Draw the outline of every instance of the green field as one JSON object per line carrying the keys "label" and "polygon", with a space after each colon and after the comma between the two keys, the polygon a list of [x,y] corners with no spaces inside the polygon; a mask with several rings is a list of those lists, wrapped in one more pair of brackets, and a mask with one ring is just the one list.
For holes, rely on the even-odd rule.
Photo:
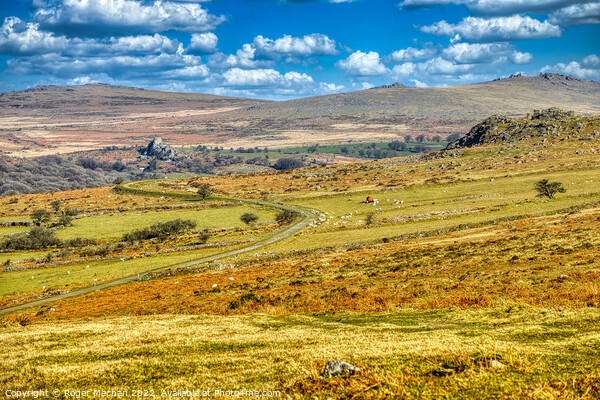
{"label": "green field", "polygon": [[230,227],[236,227],[244,225],[239,216],[245,213],[253,213],[259,216],[258,222],[268,222],[274,220],[275,211],[261,206],[237,205],[220,208],[194,210],[140,211],[121,213],[114,213],[77,219],[73,221],[73,225],[57,231],[58,235],[61,239],[72,239],[78,237],[91,238],[102,240],[120,238],[124,233],[150,226],[158,222],[164,222],[177,219],[192,220],[197,223],[196,230],[213,228]]}
{"label": "green field", "polygon": [[25,270],[0,273],[0,296],[4,296],[19,293],[27,293],[51,288],[56,289],[69,289],[69,287],[82,287],[113,280],[118,278],[146,272],[150,270],[186,262],[220,253],[235,248],[235,246],[212,247],[205,249],[131,259],[102,261],[95,261]]}
{"label": "green field", "polygon": [[[596,170],[585,169],[576,171],[560,171],[544,174],[548,179],[566,181],[567,193],[552,200],[538,198],[532,186],[541,176],[529,174],[495,178],[441,185],[425,185],[404,189],[385,189],[288,200],[289,203],[317,210],[324,213],[317,226],[301,234],[273,246],[276,250],[290,250],[296,248],[319,248],[324,243],[334,246],[366,242],[417,233],[430,232],[462,226],[471,227],[512,218],[516,219],[546,213],[551,213],[600,201],[597,185]],[[362,204],[368,194],[378,200],[378,204]],[[371,226],[366,225],[367,214],[372,214],[373,222]]]}

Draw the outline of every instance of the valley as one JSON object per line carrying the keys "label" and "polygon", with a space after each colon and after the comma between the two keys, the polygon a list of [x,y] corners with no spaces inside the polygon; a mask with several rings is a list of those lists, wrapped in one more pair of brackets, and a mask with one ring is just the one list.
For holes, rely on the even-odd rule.
{"label": "valley", "polygon": [[[538,114],[529,109],[529,116],[483,118],[463,137],[439,151],[373,160],[219,176],[189,176],[127,182],[99,188],[3,196],[0,206],[3,269],[0,273],[0,303],[6,315],[1,318],[0,342],[7,351],[7,362],[0,368],[1,388],[68,388],[118,390],[152,390],[160,397],[163,390],[249,390],[275,392],[286,398],[415,398],[583,399],[600,397],[597,324],[600,320],[600,228],[599,117],[550,109]],[[59,243],[35,249],[15,248],[33,227],[10,222],[31,222],[36,209],[48,210],[50,217],[41,225],[53,231]],[[341,359],[361,368],[359,373],[329,377],[321,374],[327,360]],[[127,276],[133,279],[66,299],[59,292],[94,289],[95,279],[118,283]],[[162,223],[190,220],[195,226],[161,237]],[[547,195],[535,189],[544,181],[562,189]],[[63,228],[56,224],[75,207],[79,212]],[[246,224],[240,217],[251,213],[258,218]],[[42,298],[52,300],[42,305],[33,303]]]}

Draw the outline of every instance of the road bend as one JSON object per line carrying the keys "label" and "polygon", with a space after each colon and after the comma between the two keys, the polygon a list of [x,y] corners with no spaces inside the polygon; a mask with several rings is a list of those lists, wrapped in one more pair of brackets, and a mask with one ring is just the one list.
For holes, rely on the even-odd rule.
{"label": "road bend", "polygon": [[[143,275],[154,273],[158,273],[183,268],[190,268],[208,262],[216,261],[222,259],[258,250],[265,247],[290,237],[294,235],[302,230],[315,220],[315,213],[311,210],[307,210],[287,205],[283,205],[261,201],[253,201],[237,199],[226,199],[251,204],[263,205],[280,209],[294,211],[300,214],[303,218],[294,224],[281,231],[263,240],[242,248],[182,263],[166,266],[151,270],[145,271]],[[75,297],[140,280],[140,274],[136,274],[127,277],[121,278],[93,286],[78,289],[62,294],[38,300],[12,306],[0,309],[0,315],[3,315],[30,308],[44,305],[61,300]],[[159,193],[162,195],[168,195],[168,193]]]}

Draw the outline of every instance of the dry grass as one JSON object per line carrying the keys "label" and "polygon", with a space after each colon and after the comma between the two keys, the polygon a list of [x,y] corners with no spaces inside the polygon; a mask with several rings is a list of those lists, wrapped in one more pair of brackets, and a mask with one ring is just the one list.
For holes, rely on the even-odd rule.
{"label": "dry grass", "polygon": [[575,308],[600,307],[600,263],[600,234],[600,208],[581,213],[556,215],[529,219],[427,238],[286,254],[267,253],[257,256],[241,256],[223,263],[225,270],[197,274],[192,271],[181,271],[175,276],[165,277],[147,282],[138,282],[58,303],[56,312],[36,318],[58,319],[108,315],[177,313],[242,314],[259,311],[277,314],[316,312],[375,312],[394,311],[409,308],[438,310],[449,308],[474,309],[503,306],[570,307]]}
{"label": "dry grass", "polygon": [[[0,330],[0,342],[5,351],[5,361],[0,369],[0,389],[6,389],[143,389],[156,391],[179,389],[221,390],[279,390],[287,398],[324,398],[355,399],[403,397],[408,399],[471,398],[592,399],[600,395],[597,349],[588,345],[600,341],[595,327],[600,318],[598,310],[565,311],[531,309],[519,311],[494,310],[484,311],[406,312],[374,314],[300,315],[280,317],[265,315],[231,316],[227,317],[166,315],[149,317],[105,318],[58,323],[9,324]],[[326,361],[340,358],[358,366],[363,370],[354,376],[323,378],[320,374]],[[502,363],[505,367],[495,368],[494,361]]]}

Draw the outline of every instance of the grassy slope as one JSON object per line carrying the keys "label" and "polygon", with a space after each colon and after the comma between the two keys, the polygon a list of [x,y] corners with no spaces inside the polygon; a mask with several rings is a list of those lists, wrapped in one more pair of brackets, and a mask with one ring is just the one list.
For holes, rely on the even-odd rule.
{"label": "grassy slope", "polygon": [[[407,311],[393,314],[361,315],[270,316],[256,315],[228,317],[168,315],[149,317],[127,317],[5,328],[0,335],[7,357],[1,369],[5,381],[14,389],[49,388],[152,390],[157,396],[164,390],[190,389],[209,390],[278,390],[288,398],[390,398],[394,396],[411,399],[466,398],[592,398],[599,393],[592,382],[597,382],[599,337],[596,329],[600,316],[595,310],[565,311],[536,309],[532,310],[415,312]],[[342,358],[362,367],[362,373],[351,377],[323,378],[319,376],[325,361],[333,358]],[[499,369],[491,367],[494,360],[501,362],[506,368]]]}
{"label": "grassy slope", "polygon": [[[22,368],[8,362],[0,371],[4,383],[21,388],[60,386],[161,389],[174,388],[279,390],[292,398],[481,398],[588,399],[600,397],[600,371],[597,328],[600,303],[600,210],[597,191],[598,173],[597,143],[574,140],[541,146],[533,142],[468,149],[449,157],[383,161],[308,169],[276,174],[207,178],[222,194],[283,200],[317,209],[331,219],[265,253],[230,259],[234,268],[200,273],[184,272],[56,303],[54,311],[34,310],[37,314],[5,318],[0,341]],[[322,378],[318,376],[326,360],[339,358],[359,365],[364,371],[352,377]],[[536,198],[531,184],[542,177],[564,182],[568,192],[551,201]],[[188,179],[159,186],[166,190],[190,191]],[[379,207],[373,226],[367,228],[358,220]],[[369,193],[380,200],[375,207],[358,203]],[[430,232],[443,226],[458,226],[457,230]],[[414,232],[414,238],[394,240],[396,236]],[[434,212],[472,209],[447,215]],[[505,368],[493,368],[492,359],[501,362]],[[348,229],[332,225],[347,221]],[[359,210],[358,216],[339,218]],[[412,223],[407,217],[426,218]]]}

